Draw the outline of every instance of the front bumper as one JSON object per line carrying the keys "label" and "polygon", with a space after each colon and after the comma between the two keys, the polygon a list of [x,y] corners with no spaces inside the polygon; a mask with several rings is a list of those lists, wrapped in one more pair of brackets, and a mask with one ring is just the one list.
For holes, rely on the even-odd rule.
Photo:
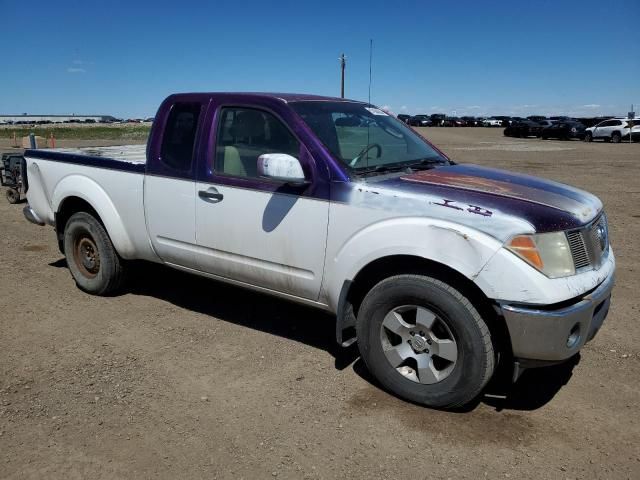
{"label": "front bumper", "polygon": [[552,362],[558,362],[568,359],[580,350],[582,346],[594,337],[602,325],[608,313],[615,276],[613,271],[595,290],[579,299],[573,304],[556,309],[546,309],[517,305],[501,304],[500,307],[508,328],[514,357],[518,359]]}

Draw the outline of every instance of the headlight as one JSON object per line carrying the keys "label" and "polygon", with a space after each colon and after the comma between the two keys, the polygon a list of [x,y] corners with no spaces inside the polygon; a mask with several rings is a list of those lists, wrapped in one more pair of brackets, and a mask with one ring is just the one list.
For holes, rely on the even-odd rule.
{"label": "headlight", "polygon": [[506,247],[512,252],[546,275],[550,278],[555,278],[569,276],[575,274],[575,270],[573,259],[565,232],[552,232],[552,233],[521,235],[514,237],[507,243]]}

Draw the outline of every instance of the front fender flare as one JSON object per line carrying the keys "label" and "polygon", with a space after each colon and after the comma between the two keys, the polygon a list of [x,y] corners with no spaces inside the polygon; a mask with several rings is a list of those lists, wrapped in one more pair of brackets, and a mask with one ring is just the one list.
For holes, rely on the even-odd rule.
{"label": "front fender flare", "polygon": [[338,310],[342,288],[345,282],[354,280],[359,272],[370,263],[381,258],[398,255],[419,257],[447,266],[473,281],[485,265],[502,246],[502,242],[480,231],[451,222],[420,217],[405,217],[380,221],[357,232],[345,242],[334,257],[327,260],[325,291],[327,303],[334,312]]}

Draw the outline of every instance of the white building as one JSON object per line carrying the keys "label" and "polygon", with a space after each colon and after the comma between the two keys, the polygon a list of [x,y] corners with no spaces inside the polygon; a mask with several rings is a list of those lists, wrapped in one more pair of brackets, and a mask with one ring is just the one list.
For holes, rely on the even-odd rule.
{"label": "white building", "polygon": [[6,115],[0,114],[0,124],[27,124],[50,123],[85,123],[88,119],[90,123],[95,122],[107,122],[117,120],[113,117],[108,115],[35,115],[26,114],[20,115]]}

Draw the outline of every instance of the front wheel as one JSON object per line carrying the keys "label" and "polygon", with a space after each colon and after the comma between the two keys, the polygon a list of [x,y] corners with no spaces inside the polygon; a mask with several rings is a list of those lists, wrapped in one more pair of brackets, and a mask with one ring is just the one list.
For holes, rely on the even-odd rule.
{"label": "front wheel", "polygon": [[587,142],[592,142],[593,138],[593,136],[591,132],[586,132],[588,133],[585,133],[584,141]]}
{"label": "front wheel", "polygon": [[72,215],[67,222],[64,232],[64,251],[69,269],[79,288],[88,293],[104,296],[115,292],[120,288],[124,280],[124,268],[123,261],[117,253],[106,231],[100,222],[87,212],[79,212]]}
{"label": "front wheel", "polygon": [[381,281],[367,294],[359,310],[357,322],[357,335],[360,352],[367,367],[384,388],[405,399],[431,407],[442,408],[456,408],[466,405],[478,396],[493,374],[495,361],[493,344],[488,327],[472,304],[459,292],[445,283],[427,276],[411,275],[398,275]]}

